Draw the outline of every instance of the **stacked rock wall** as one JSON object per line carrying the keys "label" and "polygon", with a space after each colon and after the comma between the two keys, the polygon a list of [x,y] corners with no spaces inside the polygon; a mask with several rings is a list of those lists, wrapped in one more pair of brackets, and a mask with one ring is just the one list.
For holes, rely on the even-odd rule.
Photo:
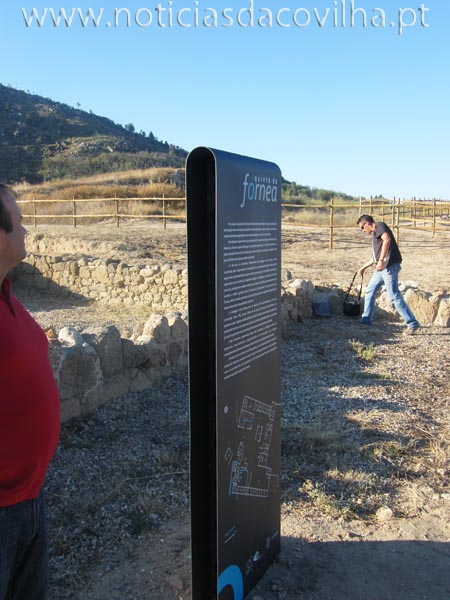
{"label": "stacked rock wall", "polygon": [[143,333],[134,339],[122,338],[117,328],[113,325],[102,327],[92,327],[79,331],[70,327],[65,327],[59,332],[58,339],[50,343],[50,358],[61,397],[61,416],[63,422],[75,416],[82,416],[92,412],[101,405],[126,393],[146,389],[163,378],[187,368],[187,340],[188,330],[186,317],[176,312],[171,312],[167,316],[152,315],[143,326]]}
{"label": "stacked rock wall", "polygon": [[69,257],[29,254],[25,262],[21,263],[14,271],[14,277],[26,283],[27,287],[34,287],[43,291],[49,291],[54,297],[74,294],[101,302],[108,302],[110,306],[119,305],[130,306],[143,305],[156,311],[179,310],[187,310],[187,271],[167,265],[160,266],[136,265],[131,266],[121,261],[108,259],[104,260],[100,259],[90,260],[86,258],[74,259]]}
{"label": "stacked rock wall", "polygon": [[[114,324],[103,328],[93,327],[79,331],[67,326],[59,332],[58,340],[52,341],[50,356],[61,398],[62,420],[88,414],[102,404],[125,393],[146,389],[160,379],[187,368],[187,316],[181,312],[171,312],[165,316],[158,314],[168,309],[184,311],[187,303],[187,271],[166,266],[131,266],[119,261],[78,259],[73,261],[65,257],[38,255],[31,255],[15,271],[15,277],[23,280],[28,287],[35,287],[54,295],[77,294],[110,305],[143,305],[155,312],[133,332],[133,338],[122,337]],[[284,271],[281,292],[281,317],[282,333],[288,334],[289,323],[312,318],[318,295],[326,301],[330,314],[341,315],[344,291],[338,288],[327,289],[315,287],[312,282],[293,278],[290,272]],[[422,291],[410,284],[402,287],[405,297],[421,324],[450,327],[450,297],[445,290],[433,294]],[[384,291],[378,299],[377,311],[379,316],[393,318],[395,313]]]}
{"label": "stacked rock wall", "polygon": [[[187,270],[166,265],[129,265],[121,261],[96,259],[91,261],[84,257],[75,260],[67,257],[31,254],[14,270],[14,277],[26,283],[27,287],[33,287],[51,293],[54,297],[73,294],[100,302],[105,302],[109,305],[142,306],[160,313],[170,310],[187,311]],[[282,287],[282,320],[301,320],[312,316],[313,296],[318,293],[326,293],[332,314],[342,314],[343,290],[338,288],[327,289],[315,288],[312,282],[294,278],[286,270]],[[445,289],[432,293],[421,290],[413,283],[405,283],[401,288],[406,300],[421,324],[432,324],[444,327],[450,327],[450,297]],[[395,314],[385,292],[380,295],[377,303],[379,316],[390,317]]]}
{"label": "stacked rock wall", "polygon": [[[282,286],[282,322],[285,326],[287,321],[303,320],[314,315],[313,305],[318,296],[325,297],[331,315],[342,315],[345,292],[339,288],[325,288],[314,286],[312,282],[299,279],[293,279],[289,274]],[[412,282],[399,285],[403,295],[419,322],[423,325],[432,325],[440,327],[450,327],[450,297],[447,291],[443,290],[433,293],[421,290]],[[389,300],[385,290],[377,297],[376,312],[378,317],[383,318],[398,319],[395,309]]]}

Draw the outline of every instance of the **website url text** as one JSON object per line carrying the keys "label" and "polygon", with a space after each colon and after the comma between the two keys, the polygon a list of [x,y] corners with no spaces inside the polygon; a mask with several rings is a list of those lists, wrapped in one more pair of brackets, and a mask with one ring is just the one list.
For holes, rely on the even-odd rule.
{"label": "website url text", "polygon": [[163,29],[182,28],[230,28],[236,26],[242,28],[301,28],[316,27],[320,29],[330,28],[391,28],[401,37],[407,29],[420,27],[426,30],[430,26],[428,20],[430,8],[421,3],[417,8],[405,7],[392,7],[388,10],[381,8],[365,8],[356,5],[356,0],[335,0],[327,8],[281,7],[274,9],[263,7],[256,7],[256,0],[250,0],[241,7],[224,7],[220,9],[209,7],[202,7],[199,0],[195,0],[189,5],[175,7],[173,0],[168,0],[164,3],[159,2],[153,6],[145,6],[134,9],[124,7],[106,8],[56,8],[52,7],[21,9],[24,23],[27,28],[37,27],[66,28],[78,27],[87,28],[141,28],[158,27]]}

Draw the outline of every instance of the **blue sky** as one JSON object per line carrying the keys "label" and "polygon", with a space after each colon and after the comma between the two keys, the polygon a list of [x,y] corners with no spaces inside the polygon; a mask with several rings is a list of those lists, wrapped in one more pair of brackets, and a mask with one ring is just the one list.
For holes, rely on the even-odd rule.
{"label": "blue sky", "polygon": [[[132,122],[137,130],[152,131],[159,138],[189,150],[201,144],[277,162],[286,178],[310,186],[328,188],[356,195],[450,198],[449,144],[450,140],[450,1],[444,0],[353,0],[354,22],[351,27],[352,0],[253,0],[253,27],[250,23],[250,0],[77,0],[71,3],[54,0],[15,0],[0,7],[0,82],[103,115],[121,124]],[[45,7],[57,14],[60,8],[78,10],[85,17],[89,8],[99,22],[82,27],[76,11],[71,26],[53,26],[49,10],[40,28],[35,21],[27,28],[23,13],[29,18],[34,7],[41,18]],[[128,9],[131,21],[127,28],[125,11],[120,12],[118,26],[114,26],[114,8]],[[204,26],[201,19],[212,25],[212,7],[218,12],[217,27]],[[194,23],[195,9],[199,17],[198,27]],[[270,9],[274,19],[268,28]],[[171,11],[172,27],[167,20]],[[362,10],[366,12],[365,28]]]}

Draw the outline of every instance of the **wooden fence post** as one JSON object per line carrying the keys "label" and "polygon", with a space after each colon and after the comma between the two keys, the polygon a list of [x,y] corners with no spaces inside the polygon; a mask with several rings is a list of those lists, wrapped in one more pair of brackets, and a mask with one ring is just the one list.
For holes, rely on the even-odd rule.
{"label": "wooden fence post", "polygon": [[166,229],[166,221],[167,221],[165,217],[166,213],[166,209],[165,194],[163,194],[163,201],[162,199],[163,207],[163,228]]}
{"label": "wooden fence post", "polygon": [[73,219],[73,227],[75,228],[77,227],[76,218],[76,205],[75,196],[73,196],[73,215],[72,213]]}
{"label": "wooden fence post", "polygon": [[119,199],[118,201],[117,196],[115,193],[115,213],[116,227],[119,228],[120,226],[119,207]]}
{"label": "wooden fence post", "polygon": [[433,198],[432,219],[432,237],[435,237],[436,227],[436,200],[437,199]]}
{"label": "wooden fence post", "polygon": [[33,197],[32,200],[32,208],[33,220],[33,224],[35,228],[37,227],[36,208],[36,204],[35,197]]}
{"label": "wooden fence post", "polygon": [[333,238],[334,218],[334,197],[332,197],[330,203],[330,207],[329,224],[330,228],[329,237],[329,249],[332,250],[333,248]]}

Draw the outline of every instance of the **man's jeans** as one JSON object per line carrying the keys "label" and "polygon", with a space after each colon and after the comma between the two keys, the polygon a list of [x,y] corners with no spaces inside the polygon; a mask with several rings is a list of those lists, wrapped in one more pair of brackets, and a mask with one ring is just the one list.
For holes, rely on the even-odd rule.
{"label": "man's jeans", "polygon": [[385,285],[387,294],[389,299],[394,305],[397,311],[405,322],[409,328],[419,327],[419,324],[414,315],[405,301],[398,287],[398,275],[401,268],[400,264],[396,263],[381,271],[375,271],[365,291],[364,310],[362,317],[371,323],[374,317],[376,293],[383,283]]}
{"label": "man's jeans", "polygon": [[37,499],[23,502],[4,508],[0,507],[0,600],[44,600],[47,596],[48,570],[48,541],[46,525],[45,504],[42,490]]}

